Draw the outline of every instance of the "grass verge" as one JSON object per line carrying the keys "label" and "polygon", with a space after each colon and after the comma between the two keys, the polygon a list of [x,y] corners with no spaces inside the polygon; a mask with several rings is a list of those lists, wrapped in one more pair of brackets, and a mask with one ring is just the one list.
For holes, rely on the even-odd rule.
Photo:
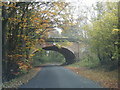
{"label": "grass verge", "polygon": [[81,67],[69,66],[65,66],[65,68],[69,69],[76,73],[89,79],[97,82],[100,83],[101,86],[105,88],[118,88],[118,70],[110,71],[105,71],[105,70],[101,68],[91,69],[85,67]]}
{"label": "grass verge", "polygon": [[21,85],[28,82],[30,80],[42,69],[38,67],[39,68],[34,68],[29,71],[30,72],[26,74],[21,76],[21,77],[16,78],[8,82],[3,83],[2,88],[17,88]]}

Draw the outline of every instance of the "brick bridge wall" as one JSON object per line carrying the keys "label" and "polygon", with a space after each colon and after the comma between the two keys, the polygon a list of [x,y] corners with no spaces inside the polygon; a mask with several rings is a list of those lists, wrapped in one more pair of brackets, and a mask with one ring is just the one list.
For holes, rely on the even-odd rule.
{"label": "brick bridge wall", "polygon": [[[67,45],[63,46],[63,45],[61,46],[69,50],[74,53],[74,54],[76,58],[76,60],[79,60],[80,56],[80,52],[79,54],[80,50],[79,51],[80,47],[80,44],[77,42],[72,42],[72,45],[65,46]],[[44,44],[40,47],[46,47],[53,46],[53,44],[46,43],[48,44]]]}
{"label": "brick bridge wall", "polygon": [[[66,57],[65,53],[66,54],[66,51],[64,52],[64,50],[63,49],[66,49],[71,52],[75,55],[75,58],[74,61],[78,61],[80,57],[80,54],[79,51],[81,51],[79,49],[80,48],[80,44],[78,42],[72,42],[72,44],[67,46],[65,45],[65,46],[62,45],[61,49],[62,48],[62,51],[59,50],[58,48],[57,50],[53,50],[53,47],[52,46],[55,46],[55,45],[53,45],[53,43],[49,43],[49,42],[43,43],[41,46],[40,44],[36,44],[36,46],[35,47],[39,49],[39,48],[49,48],[48,50],[50,50],[50,48],[49,47],[52,47],[51,50],[56,51],[58,50],[58,52],[61,52]],[[68,54],[67,57],[70,57],[73,58],[73,57],[70,56],[72,54],[69,54],[69,52],[67,52]],[[70,61],[70,62],[73,62],[71,60],[69,60],[67,62]],[[46,49],[47,50],[47,49]],[[69,55],[69,56],[68,55]],[[68,59],[69,59],[69,58]]]}

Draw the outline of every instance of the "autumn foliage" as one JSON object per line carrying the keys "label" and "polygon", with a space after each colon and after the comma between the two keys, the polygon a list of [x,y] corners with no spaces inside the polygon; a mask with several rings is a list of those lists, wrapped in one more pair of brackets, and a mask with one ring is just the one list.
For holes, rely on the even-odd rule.
{"label": "autumn foliage", "polygon": [[62,21],[58,18],[62,18],[63,19],[63,16],[60,14],[62,13],[66,14],[65,9],[67,7],[68,3],[62,2],[20,2],[2,2],[2,20],[3,32],[2,36],[3,40],[3,77],[3,82],[9,80],[17,75],[19,75],[23,73],[27,73],[32,67],[32,62],[33,62],[32,58],[34,55],[33,51],[34,52],[42,49],[35,48],[36,44],[40,44],[45,43],[45,40],[48,36],[48,32],[52,31],[54,27],[58,26],[60,27],[66,21],[65,19],[63,20]]}

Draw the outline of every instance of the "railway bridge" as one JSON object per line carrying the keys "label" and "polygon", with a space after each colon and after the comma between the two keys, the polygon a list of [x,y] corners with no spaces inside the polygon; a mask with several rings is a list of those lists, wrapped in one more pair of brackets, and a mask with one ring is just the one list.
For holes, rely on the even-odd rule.
{"label": "railway bridge", "polygon": [[[56,51],[62,54],[65,58],[66,62],[63,64],[67,64],[65,65],[71,64],[79,60],[80,54],[79,55],[80,42],[83,42],[77,39],[69,38],[49,38],[45,40],[47,41],[46,42],[40,45],[38,45],[37,43],[36,48],[40,48],[40,47],[45,50],[49,50]],[[60,44],[61,43],[63,42],[67,42],[72,43],[68,45],[64,45]],[[59,41],[60,48],[56,43],[58,43]]]}

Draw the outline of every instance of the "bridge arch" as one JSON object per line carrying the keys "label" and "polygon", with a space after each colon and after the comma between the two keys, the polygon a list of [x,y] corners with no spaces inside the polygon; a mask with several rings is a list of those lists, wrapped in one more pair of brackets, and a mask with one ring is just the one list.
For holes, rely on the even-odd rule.
{"label": "bridge arch", "polygon": [[49,50],[56,51],[60,53],[64,56],[66,61],[63,65],[66,65],[71,64],[75,62],[75,56],[73,52],[68,49],[64,47],[60,47],[60,48],[55,45],[51,45],[53,46],[47,46],[42,48],[45,50]]}

